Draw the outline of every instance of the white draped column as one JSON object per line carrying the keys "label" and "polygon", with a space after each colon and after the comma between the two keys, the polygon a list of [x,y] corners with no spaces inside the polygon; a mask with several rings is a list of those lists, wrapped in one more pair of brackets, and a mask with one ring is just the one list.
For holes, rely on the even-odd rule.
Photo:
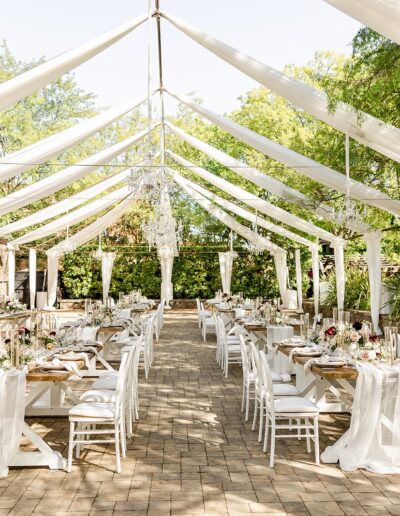
{"label": "white draped column", "polygon": [[333,247],[334,251],[335,263],[336,287],[337,293],[337,305],[338,309],[342,310],[344,309],[345,289],[345,278],[344,255],[344,244],[334,244]]}
{"label": "white draped column", "polygon": [[10,298],[14,298],[15,294],[15,250],[13,249],[8,249],[8,295]]}
{"label": "white draped column", "polygon": [[370,289],[370,294],[371,316],[375,332],[377,332],[379,327],[380,298],[381,294],[381,231],[374,231],[364,234],[364,236],[367,246],[367,258]]}
{"label": "white draped column", "polygon": [[302,273],[301,264],[300,253],[300,249],[295,249],[295,258],[296,276],[297,298],[297,302],[298,308],[300,311],[303,307],[302,281]]}
{"label": "white draped column", "polygon": [[166,305],[173,300],[173,291],[172,276],[173,264],[175,253],[173,246],[169,245],[158,248],[158,255],[160,260],[161,270],[161,299],[165,299]]}
{"label": "white draped column", "polygon": [[115,259],[115,253],[111,252],[103,252],[102,257],[102,278],[103,300],[103,304],[105,304],[108,297],[111,280],[114,261]]}
{"label": "white draped column", "polygon": [[57,293],[58,273],[59,260],[61,253],[57,251],[48,251],[47,254],[47,260],[48,264],[47,269],[47,305],[50,307],[54,306],[57,297]]}
{"label": "white draped column", "polygon": [[315,317],[319,312],[319,298],[320,278],[319,255],[319,245],[315,244],[310,247],[311,254],[312,260],[313,287],[314,305]]}
{"label": "white draped column", "polygon": [[30,304],[31,309],[35,308],[36,292],[36,286],[37,264],[37,258],[35,249],[29,249],[29,282]]}
{"label": "white draped column", "polygon": [[279,289],[283,307],[287,307],[287,293],[288,275],[287,258],[287,254],[284,250],[284,252],[274,252],[274,258],[276,273]]}
{"label": "white draped column", "polygon": [[221,277],[222,289],[224,293],[231,294],[231,280],[232,276],[233,260],[237,253],[230,251],[225,252],[218,252],[219,257],[220,273]]}

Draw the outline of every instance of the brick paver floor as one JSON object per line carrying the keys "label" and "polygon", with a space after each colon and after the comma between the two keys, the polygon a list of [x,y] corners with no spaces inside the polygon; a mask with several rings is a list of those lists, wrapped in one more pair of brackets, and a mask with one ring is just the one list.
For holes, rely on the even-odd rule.
{"label": "brick paver floor", "polygon": [[[249,423],[244,423],[240,410],[241,388],[241,369],[233,367],[229,378],[225,380],[215,362],[215,340],[202,343],[194,312],[167,312],[162,337],[155,347],[155,362],[148,380],[141,383],[141,418],[135,429],[135,437],[129,443],[128,457],[123,461],[123,474],[114,474],[115,461],[112,448],[93,446],[75,463],[71,474],[45,469],[12,469],[7,479],[0,479],[0,514],[105,515],[113,514],[188,515],[196,514],[241,515],[247,513],[268,514],[353,514],[400,514],[400,476],[380,476],[361,471],[347,474],[335,466],[314,466],[312,455],[307,455],[304,441],[278,441],[277,458],[274,469],[268,467],[267,459]],[[43,434],[48,442],[66,456],[68,431],[67,419],[42,418],[35,421],[35,428]],[[325,416],[321,417],[321,449],[339,437],[349,424],[349,416]],[[81,389],[90,385],[88,378],[76,385]]]}

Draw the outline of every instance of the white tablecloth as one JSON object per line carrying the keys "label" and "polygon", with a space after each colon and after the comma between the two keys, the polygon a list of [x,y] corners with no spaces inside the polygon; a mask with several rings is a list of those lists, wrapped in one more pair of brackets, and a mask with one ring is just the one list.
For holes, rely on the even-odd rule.
{"label": "white tablecloth", "polygon": [[[267,341],[268,351],[270,352],[274,349],[274,345],[282,343],[284,340],[289,339],[294,336],[294,330],[292,326],[277,326],[271,325],[266,327],[267,333]],[[282,353],[278,352],[274,353],[273,357],[270,363],[273,370],[274,371],[281,374],[294,374],[294,368],[292,362],[290,362],[288,357]]]}

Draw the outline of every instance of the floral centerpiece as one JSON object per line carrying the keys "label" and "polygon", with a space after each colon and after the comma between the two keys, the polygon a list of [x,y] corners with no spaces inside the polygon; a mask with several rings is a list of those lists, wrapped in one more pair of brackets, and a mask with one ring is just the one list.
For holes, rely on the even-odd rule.
{"label": "floral centerpiece", "polygon": [[21,327],[9,337],[7,336],[0,344],[0,368],[4,370],[10,369],[13,367],[19,367],[34,362],[34,357],[33,342],[30,336],[30,332],[27,328]]}
{"label": "floral centerpiece", "polygon": [[8,299],[6,299],[2,305],[1,308],[1,312],[6,313],[13,313],[21,311],[25,311],[27,309],[26,305],[19,302],[19,301]]}

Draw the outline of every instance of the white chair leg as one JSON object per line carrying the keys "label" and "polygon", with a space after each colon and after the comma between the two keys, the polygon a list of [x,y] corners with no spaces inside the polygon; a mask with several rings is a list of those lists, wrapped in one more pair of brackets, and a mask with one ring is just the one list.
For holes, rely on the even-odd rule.
{"label": "white chair leg", "polygon": [[319,440],[319,431],[318,420],[318,416],[317,416],[315,417],[314,418],[314,436],[315,456],[315,461],[318,466],[320,463],[320,459]]}
{"label": "white chair leg", "polygon": [[74,429],[75,427],[74,422],[70,422],[69,446],[68,451],[68,455],[67,470],[70,474],[72,470],[73,446],[74,448]]}
{"label": "white chair leg", "polygon": [[245,421],[248,421],[249,419],[250,398],[250,385],[248,385],[246,391],[246,408],[245,417]]}
{"label": "white chair leg", "polygon": [[267,451],[268,442],[269,432],[269,425],[270,423],[268,415],[266,413],[265,426],[264,437],[263,450],[265,454]]}
{"label": "white chair leg", "polygon": [[[298,427],[297,432],[298,439],[300,442],[301,438],[301,429],[299,428]],[[296,419],[297,425],[300,426],[301,422],[301,420],[300,419]]]}
{"label": "white chair leg", "polygon": [[256,427],[257,416],[258,410],[258,399],[256,394],[255,398],[254,411],[253,419],[252,430],[254,431]]}
{"label": "white chair leg", "polygon": [[260,399],[259,410],[260,410],[259,421],[259,428],[258,441],[261,442],[262,440],[263,428],[264,408],[264,399],[262,396]]}
{"label": "white chair leg", "polygon": [[310,453],[311,453],[311,439],[310,428],[308,428],[310,425],[311,424],[308,418],[305,418],[305,425],[307,426],[306,433],[307,452]]}
{"label": "white chair leg", "polygon": [[271,439],[270,458],[270,467],[272,468],[274,465],[275,445],[275,421],[276,420],[272,419],[271,424]]}
{"label": "white chair leg", "polygon": [[120,429],[120,424],[116,423],[114,428],[115,436],[115,444],[116,464],[116,471],[117,473],[121,473],[121,467],[120,446],[120,441],[119,437]]}
{"label": "white chair leg", "polygon": [[241,412],[244,412],[245,408],[246,398],[246,386],[245,382],[243,382],[242,389],[242,397]]}

